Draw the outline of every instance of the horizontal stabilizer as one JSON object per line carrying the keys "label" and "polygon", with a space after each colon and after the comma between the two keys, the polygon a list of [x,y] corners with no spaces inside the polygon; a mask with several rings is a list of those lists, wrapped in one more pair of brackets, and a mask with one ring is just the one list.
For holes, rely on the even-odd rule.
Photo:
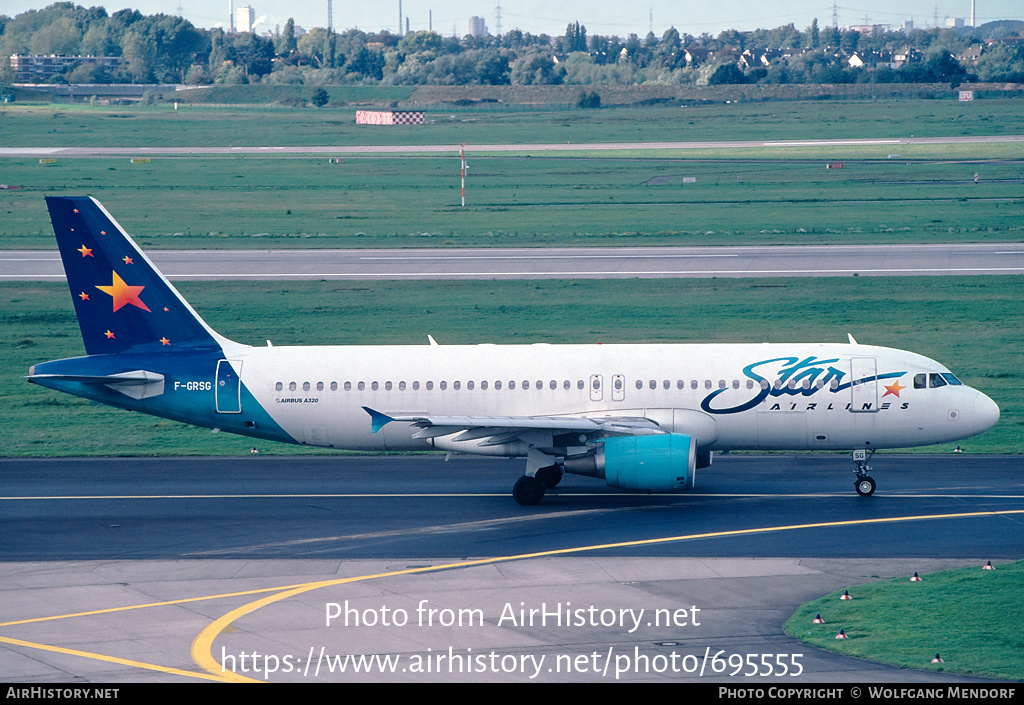
{"label": "horizontal stabilizer", "polygon": [[108,375],[54,374],[31,374],[25,378],[30,382],[44,384],[48,381],[57,382],[75,382],[85,384],[103,385],[136,399],[143,399],[162,394],[164,389],[164,375],[144,370],[136,370]]}

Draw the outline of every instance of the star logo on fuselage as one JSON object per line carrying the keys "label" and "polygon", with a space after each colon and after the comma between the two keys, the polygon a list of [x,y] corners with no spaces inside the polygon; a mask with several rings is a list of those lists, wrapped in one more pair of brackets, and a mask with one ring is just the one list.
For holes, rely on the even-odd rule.
{"label": "star logo on fuselage", "polygon": [[905,386],[901,386],[897,380],[891,385],[883,385],[886,390],[885,394],[883,394],[883,398],[891,394],[899,398],[900,396],[900,391],[906,388]]}

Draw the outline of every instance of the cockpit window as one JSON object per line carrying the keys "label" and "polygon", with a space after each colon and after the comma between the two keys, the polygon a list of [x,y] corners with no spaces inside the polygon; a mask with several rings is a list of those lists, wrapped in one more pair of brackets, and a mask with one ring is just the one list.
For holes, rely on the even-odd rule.
{"label": "cockpit window", "polygon": [[943,379],[951,385],[956,386],[962,386],[963,383],[951,373],[942,373],[941,375]]}
{"label": "cockpit window", "polygon": [[929,388],[936,388],[946,386],[947,383],[945,379],[943,379],[943,375],[936,373],[930,373],[929,376]]}
{"label": "cockpit window", "polygon": [[927,388],[927,374],[917,374],[914,378],[914,389],[922,389]]}

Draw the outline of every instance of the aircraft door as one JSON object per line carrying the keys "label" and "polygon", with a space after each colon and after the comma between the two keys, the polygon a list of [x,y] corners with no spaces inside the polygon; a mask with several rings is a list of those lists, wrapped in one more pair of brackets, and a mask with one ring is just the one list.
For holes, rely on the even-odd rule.
{"label": "aircraft door", "polygon": [[612,379],[612,401],[624,401],[625,384],[625,380],[624,376],[620,374],[615,374]]}
{"label": "aircraft door", "polygon": [[590,395],[591,401],[603,401],[603,379],[602,375],[595,374],[590,376]]}
{"label": "aircraft door", "polygon": [[853,357],[851,361],[851,411],[858,413],[878,412],[877,366],[875,358],[869,357]]}
{"label": "aircraft door", "polygon": [[216,376],[216,412],[221,413],[240,413],[240,378],[237,370],[240,370],[242,364],[240,360],[225,360],[218,360]]}

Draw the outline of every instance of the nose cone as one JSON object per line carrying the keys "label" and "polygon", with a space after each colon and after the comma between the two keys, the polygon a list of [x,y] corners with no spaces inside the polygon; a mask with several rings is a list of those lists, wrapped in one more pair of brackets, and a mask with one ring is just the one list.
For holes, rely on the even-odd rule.
{"label": "nose cone", "polygon": [[974,402],[973,416],[974,426],[974,433],[979,434],[993,427],[997,422],[1000,416],[1000,409],[994,401],[984,394],[979,392]]}

